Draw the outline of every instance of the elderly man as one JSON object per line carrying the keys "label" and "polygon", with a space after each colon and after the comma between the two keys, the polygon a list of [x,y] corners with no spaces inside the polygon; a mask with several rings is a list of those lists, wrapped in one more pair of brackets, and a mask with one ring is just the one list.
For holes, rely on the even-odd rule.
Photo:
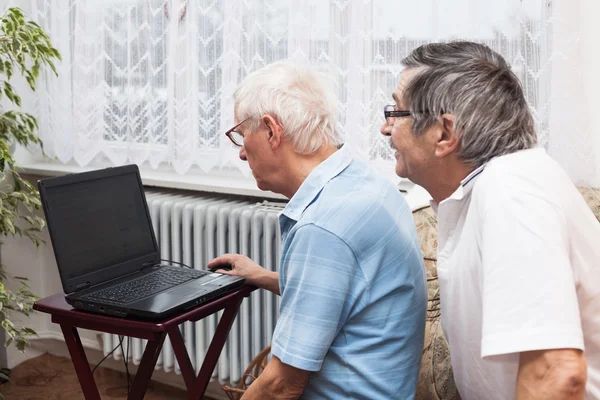
{"label": "elderly man", "polygon": [[438,268],[443,326],[449,343],[454,375],[461,397],[468,400],[493,399],[600,399],[600,225],[568,177],[542,148],[537,148],[533,121],[519,81],[502,57],[484,45],[466,42],[422,45],[403,60],[405,68],[393,97],[395,104],[387,107],[381,132],[390,137],[397,161],[396,172],[425,188],[433,198],[432,205],[438,214]]}
{"label": "elderly man", "polygon": [[212,261],[207,267],[214,268],[227,262],[233,270],[221,272],[245,277],[247,282],[281,295],[279,316],[272,341],[272,357],[265,370],[244,394],[243,399],[369,399],[414,398],[422,351],[427,297],[422,258],[410,209],[396,188],[364,163],[353,159],[350,152],[336,129],[335,98],[315,71],[285,63],[276,63],[250,74],[241,84],[234,96],[236,126],[227,134],[240,149],[240,158],[248,162],[259,188],[283,194],[291,199],[279,217],[283,243],[279,274],[267,271],[242,255],[225,255]]}

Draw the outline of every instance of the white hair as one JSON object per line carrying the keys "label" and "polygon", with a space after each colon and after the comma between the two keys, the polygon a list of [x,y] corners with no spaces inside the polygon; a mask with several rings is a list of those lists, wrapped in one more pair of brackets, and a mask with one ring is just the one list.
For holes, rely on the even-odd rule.
{"label": "white hair", "polygon": [[343,144],[343,138],[336,129],[337,113],[337,101],[330,84],[323,75],[315,70],[285,61],[280,61],[268,65],[248,75],[241,83],[234,94],[235,113],[239,121],[249,118],[249,129],[253,131],[259,128],[261,116],[272,115],[284,129],[284,136],[291,140],[294,150],[299,153],[308,154],[313,153],[323,146],[328,145],[339,147]]}

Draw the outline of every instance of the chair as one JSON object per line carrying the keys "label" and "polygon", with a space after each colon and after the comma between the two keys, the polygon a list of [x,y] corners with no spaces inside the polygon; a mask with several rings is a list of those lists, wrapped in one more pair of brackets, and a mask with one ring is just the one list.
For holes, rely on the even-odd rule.
{"label": "chair", "polygon": [[228,396],[230,400],[239,400],[245,391],[252,382],[257,379],[260,374],[264,369],[266,367],[268,356],[271,350],[271,346],[267,346],[253,359],[245,371],[237,386],[238,387],[222,386],[222,388]]}

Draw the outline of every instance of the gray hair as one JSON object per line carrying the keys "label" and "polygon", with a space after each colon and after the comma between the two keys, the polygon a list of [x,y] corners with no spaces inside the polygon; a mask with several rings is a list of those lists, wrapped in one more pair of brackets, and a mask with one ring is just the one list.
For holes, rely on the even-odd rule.
{"label": "gray hair", "polygon": [[337,114],[337,101],[331,86],[324,76],[315,70],[288,62],[281,61],[269,65],[251,73],[244,79],[234,93],[234,102],[236,115],[240,121],[250,117],[249,130],[256,130],[260,124],[260,118],[266,114],[273,116],[284,128],[284,135],[291,140],[294,150],[299,153],[308,154],[315,152],[324,145],[332,145],[338,147],[343,144],[343,138],[336,128]]}
{"label": "gray hair", "polygon": [[469,166],[477,167],[487,162],[494,157],[534,147],[537,141],[532,117],[519,80],[502,57],[485,45],[469,42],[453,42],[449,43],[434,43],[420,46],[401,62],[408,69],[418,69],[403,90],[403,100],[413,114],[413,133],[417,135],[423,132],[438,120],[444,112],[455,116],[454,126],[459,140],[458,157]]}

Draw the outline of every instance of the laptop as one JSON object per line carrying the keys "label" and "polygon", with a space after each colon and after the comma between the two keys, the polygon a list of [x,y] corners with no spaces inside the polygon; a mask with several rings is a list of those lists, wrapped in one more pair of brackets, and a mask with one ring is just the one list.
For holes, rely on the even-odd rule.
{"label": "laptop", "polygon": [[214,299],[243,285],[245,279],[209,271],[162,265],[160,253],[153,229],[138,167],[134,165],[123,166],[39,180],[38,187],[63,288],[67,302],[77,309],[114,316],[150,320],[159,320]]}

